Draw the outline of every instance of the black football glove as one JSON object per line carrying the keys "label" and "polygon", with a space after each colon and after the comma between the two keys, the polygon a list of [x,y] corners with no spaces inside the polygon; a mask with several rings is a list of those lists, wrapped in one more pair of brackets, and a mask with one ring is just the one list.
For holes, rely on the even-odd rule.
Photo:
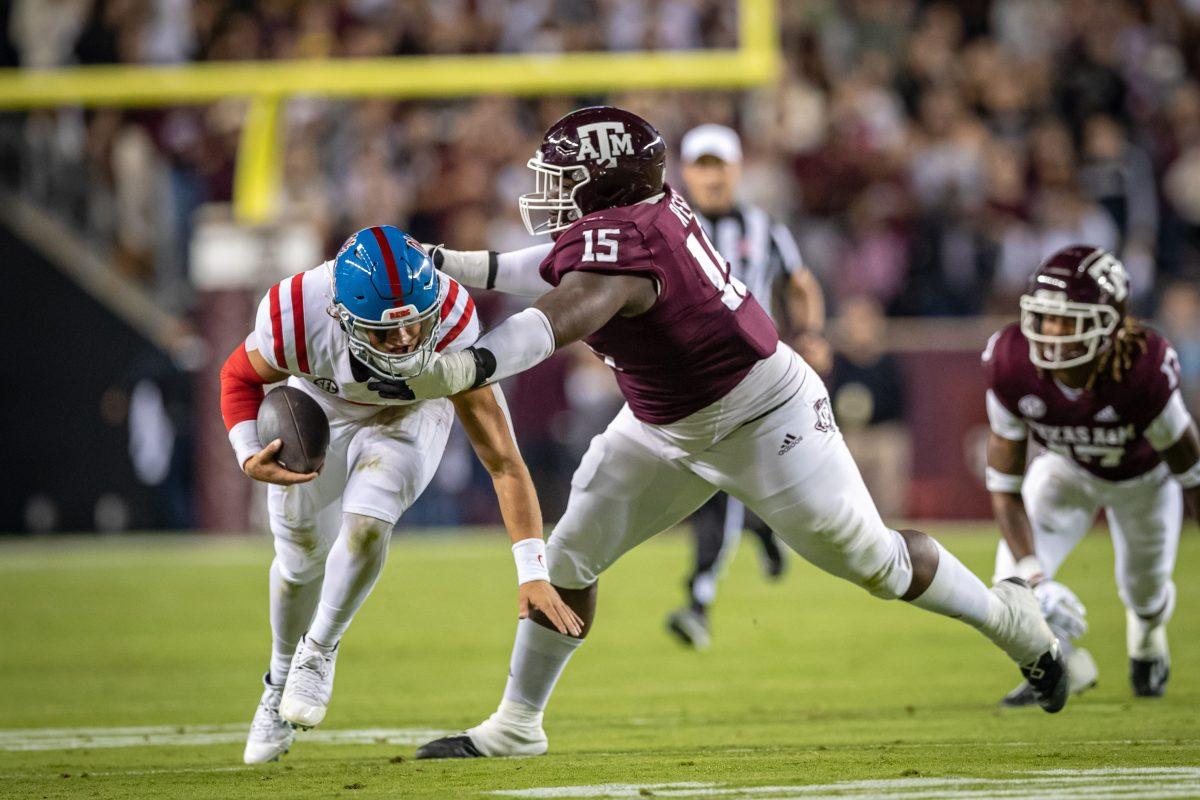
{"label": "black football glove", "polygon": [[404,380],[400,379],[388,379],[376,378],[367,382],[367,388],[378,393],[384,399],[415,401],[415,396]]}

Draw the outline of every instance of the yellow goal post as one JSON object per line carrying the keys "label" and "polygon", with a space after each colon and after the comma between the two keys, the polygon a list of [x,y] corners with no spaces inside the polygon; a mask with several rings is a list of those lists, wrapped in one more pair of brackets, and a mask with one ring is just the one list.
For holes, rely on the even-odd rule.
{"label": "yellow goal post", "polygon": [[225,62],[203,62],[177,66],[100,65],[44,70],[0,69],[0,111],[70,106],[139,107],[212,102],[223,98],[244,97],[249,103],[239,145],[234,191],[234,213],[240,222],[251,225],[270,222],[275,217],[281,171],[279,120],[282,102],[294,95],[352,98],[381,96],[408,99],[441,99],[482,95],[527,96],[600,93],[644,89],[731,89],[766,84],[778,75],[780,59],[774,0],[738,0],[738,44],[737,48],[691,51],[439,56],[407,56],[386,58]]}

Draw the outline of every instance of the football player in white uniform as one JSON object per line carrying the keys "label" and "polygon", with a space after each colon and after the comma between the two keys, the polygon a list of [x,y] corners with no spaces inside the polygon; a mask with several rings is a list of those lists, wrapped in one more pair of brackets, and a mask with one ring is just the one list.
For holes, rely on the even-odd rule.
{"label": "football player in white uniform", "polygon": [[[515,442],[500,388],[488,386],[447,399],[414,402],[379,396],[378,380],[416,376],[437,354],[463,349],[475,341],[481,329],[472,299],[459,283],[437,271],[417,241],[390,225],[361,229],[344,244],[334,260],[279,282],[261,300],[253,333],[230,355],[221,372],[222,410],[238,462],[248,476],[269,483],[268,507],[276,554],[270,569],[270,617],[273,639],[270,665],[243,755],[247,764],[275,760],[289,749],[297,727],[308,728],[321,723],[330,700],[339,641],[382,571],[393,526],[433,478],[456,413],[478,456],[491,475],[517,564],[520,616],[539,609],[564,634],[579,635],[583,623],[548,583],[539,502]],[[267,384],[283,380],[316,399],[330,422],[329,447],[320,473],[291,473],[276,461],[280,442],[260,443],[255,419]]]}
{"label": "football player in white uniform", "polygon": [[[1171,667],[1165,627],[1175,607],[1173,572],[1184,506],[1193,516],[1200,501],[1200,438],[1181,397],[1178,359],[1168,340],[1127,314],[1128,282],[1122,263],[1101,248],[1073,245],[1054,254],[1037,269],[1021,302],[1021,321],[994,334],[983,356],[989,386],[985,400],[992,431],[989,443],[987,481],[1003,538],[996,558],[996,580],[1017,575],[1032,584],[1050,625],[1068,646],[1087,630],[1084,606],[1070,589],[1054,579],[1059,568],[1103,508],[1114,544],[1118,593],[1127,610],[1127,648],[1133,692],[1139,696],[1161,696]],[[1068,659],[1073,691],[1081,691],[1096,681],[1097,668],[1086,651],[1074,649]],[[1030,705],[1036,698],[1025,682],[1004,698],[1003,705]],[[1045,448],[1026,468],[1028,438]]]}

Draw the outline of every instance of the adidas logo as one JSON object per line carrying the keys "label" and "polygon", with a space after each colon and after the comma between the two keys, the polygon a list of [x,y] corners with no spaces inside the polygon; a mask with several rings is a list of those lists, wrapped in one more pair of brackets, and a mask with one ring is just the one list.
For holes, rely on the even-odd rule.
{"label": "adidas logo", "polygon": [[778,452],[780,456],[784,455],[799,443],[803,437],[796,436],[789,433],[785,435],[784,439]]}
{"label": "adidas logo", "polygon": [[1094,418],[1095,421],[1105,423],[1119,422],[1120,417],[1110,404],[1097,413]]}

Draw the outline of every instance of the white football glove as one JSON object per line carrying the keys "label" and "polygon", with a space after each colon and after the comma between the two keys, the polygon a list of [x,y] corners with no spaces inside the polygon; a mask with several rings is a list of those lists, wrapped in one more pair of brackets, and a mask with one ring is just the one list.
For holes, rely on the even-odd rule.
{"label": "white football glove", "polygon": [[1050,626],[1073,641],[1082,636],[1088,629],[1086,618],[1086,608],[1072,590],[1059,582],[1047,579],[1040,582],[1033,588],[1047,622]]}

